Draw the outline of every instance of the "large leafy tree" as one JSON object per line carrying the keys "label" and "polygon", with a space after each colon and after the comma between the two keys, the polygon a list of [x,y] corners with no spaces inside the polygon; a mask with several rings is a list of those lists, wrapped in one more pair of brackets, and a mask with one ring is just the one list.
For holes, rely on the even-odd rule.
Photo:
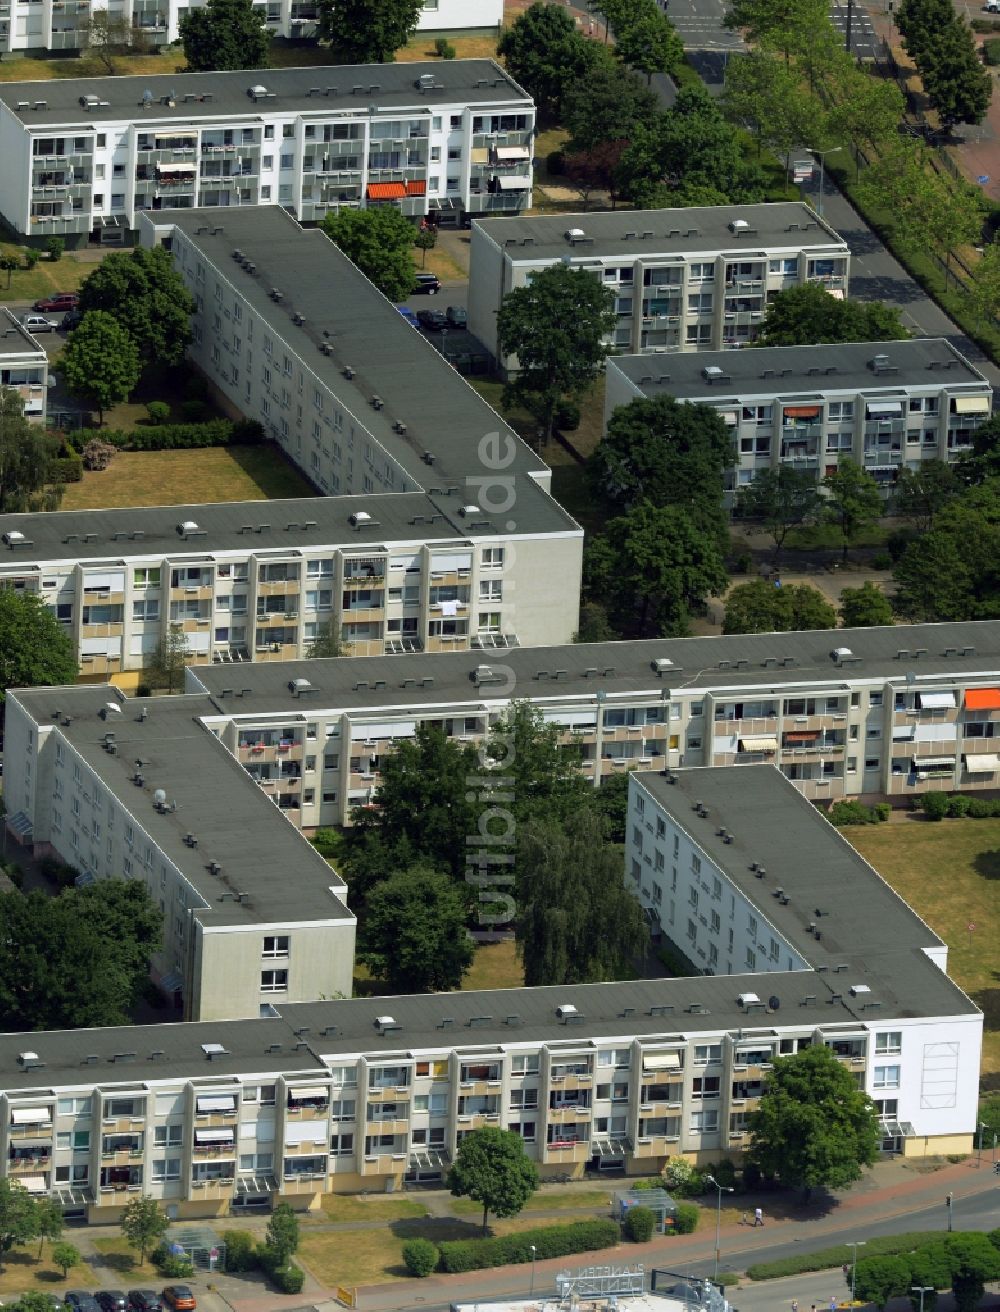
{"label": "large leafy tree", "polygon": [[877,1255],[869,1258],[863,1257],[857,1263],[854,1276],[855,1295],[859,1301],[882,1308],[890,1301],[908,1293],[911,1283],[910,1265],[906,1257],[893,1255]]}
{"label": "large leafy tree", "polygon": [[617,979],[627,973],[647,941],[647,931],[640,903],[622,881],[620,853],[605,840],[602,816],[591,806],[563,819],[539,816],[518,828],[516,874],[517,908],[515,928],[518,950],[525,966],[525,983],[529,986],[583,983]]}
{"label": "large leafy tree", "polygon": [[188,9],[181,17],[179,26],[180,36],[189,71],[263,69],[269,66],[271,35],[266,26],[263,7],[253,5],[252,0],[208,0],[205,5]]}
{"label": "large leafy tree", "polygon": [[146,53],[149,48],[149,42],[141,27],[133,24],[124,15],[112,13],[105,9],[97,9],[81,25],[86,51],[97,59],[106,74],[112,75],[119,71],[116,62],[118,57]]}
{"label": "large leafy tree", "polygon": [[419,867],[397,872],[375,886],[369,894],[361,930],[360,960],[367,965],[375,978],[393,993],[457,990],[474,957],[473,945],[465,930],[467,907],[463,892],[448,875]]}
{"label": "large leafy tree", "polygon": [[684,60],[683,42],[673,26],[652,0],[636,19],[622,28],[616,27],[615,55],[625,64],[651,78],[654,73],[675,73]]}
{"label": "large leafy tree", "polygon": [[323,231],[379,290],[391,300],[399,301],[411,294],[414,284],[412,253],[416,228],[395,206],[385,205],[363,210],[343,210],[336,214],[328,214],[323,221]]}
{"label": "large leafy tree", "polygon": [[844,588],[841,593],[840,615],[845,628],[889,626],[895,622],[891,603],[884,593],[876,584],[868,581],[859,588]]}
{"label": "large leafy tree", "polygon": [[723,630],[725,634],[798,631],[836,628],[837,612],[819,590],[807,584],[778,586],[766,580],[756,580],[735,586],[727,595]]}
{"label": "large leafy tree", "polygon": [[979,123],[984,117],[991,101],[992,79],[980,61],[973,36],[967,22],[947,0],[902,0],[896,16],[896,22],[907,50],[915,62],[929,100],[946,127],[962,122]]}
{"label": "large leafy tree", "polygon": [[336,62],[347,64],[371,64],[393,62],[396,51],[405,45],[417,27],[422,7],[422,0],[319,0],[319,29],[321,39],[329,42]]}
{"label": "large leafy tree", "polygon": [[60,361],[60,369],[67,387],[71,392],[97,406],[99,425],[103,424],[105,410],[127,399],[137,386],[140,375],[140,358],[137,343],[110,312],[92,310],[85,313],[79,325],[71,334]]}
{"label": "large leafy tree", "polygon": [[563,99],[571,88],[587,84],[590,78],[601,66],[611,63],[611,57],[603,46],[587,39],[577,29],[572,14],[562,7],[537,0],[503,33],[497,49],[512,77],[532,95],[541,117],[558,121],[562,116]]}
{"label": "large leafy tree", "polygon": [[903,340],[909,335],[899,318],[899,310],[876,302],[862,302],[837,299],[826,292],[822,284],[809,282],[778,292],[768,304],[762,330],[754,345],[761,346],[797,345],[865,341]]}
{"label": "large leafy tree", "polygon": [[8,689],[23,687],[69,684],[75,681],[78,668],[72,640],[56,619],[52,611],[36,595],[0,587],[0,703],[4,700]]}
{"label": "large leafy tree", "polygon": [[864,1091],[858,1088],[851,1073],[825,1045],[816,1044],[794,1055],[776,1059],[757,1109],[747,1115],[750,1138],[747,1156],[767,1176],[776,1177],[785,1185],[810,1190],[816,1188],[842,1188],[860,1179],[864,1167],[872,1165],[878,1156],[880,1133],[874,1105]]}
{"label": "large leafy tree", "polygon": [[162,247],[149,249],[137,247],[127,252],[114,252],[104,258],[81,286],[79,308],[85,314],[89,311],[107,311],[138,345],[142,361],[173,365],[181,362],[191,338],[191,318],[196,308],[194,299],[174,267],[169,252]]}
{"label": "large leafy tree", "polygon": [[0,511],[10,513],[49,508],[47,490],[53,479],[54,462],[58,454],[58,441],[47,434],[39,425],[33,424],[24,416],[23,399],[13,388],[0,387]]}
{"label": "large leafy tree", "polygon": [[908,545],[892,571],[897,585],[895,605],[902,617],[914,622],[940,622],[995,618],[1000,616],[1000,479],[993,478],[968,489],[937,514],[933,528]]}
{"label": "large leafy tree", "polygon": [[598,65],[585,83],[569,86],[563,99],[563,122],[570,135],[568,151],[585,151],[616,141],[629,138],[637,125],[648,120],[658,111],[659,103],[654,93],[647,89],[634,73],[611,61]]}
{"label": "large leafy tree", "polygon": [[775,546],[774,563],[777,564],[788,533],[793,529],[811,521],[818,515],[821,502],[814,474],[788,465],[782,465],[775,469],[764,469],[758,472],[752,482],[738,493],[735,512],[743,518],[760,525],[771,537]]}
{"label": "large leafy tree", "polygon": [[486,755],[492,767],[505,781],[502,789],[511,795],[510,808],[518,824],[536,815],[562,818],[573,814],[588,801],[593,790],[576,768],[579,759],[570,748],[559,742],[561,729],[545,722],[539,709],[526,701],[515,701],[508,711],[493,724],[486,747]]}
{"label": "large leafy tree", "polygon": [[493,1127],[485,1127],[470,1132],[463,1136],[448,1176],[448,1186],[454,1196],[470,1198],[483,1206],[483,1231],[485,1235],[490,1214],[502,1219],[517,1215],[538,1187],[539,1179],[536,1165],[525,1153],[523,1140],[516,1133]]}
{"label": "large leafy tree", "polygon": [[728,60],[724,106],[729,119],[745,126],[756,140],[759,154],[763,146],[786,155],[801,142],[814,140],[820,135],[822,111],[820,104],[795,70],[767,51],[756,49]]}
{"label": "large leafy tree", "polygon": [[877,482],[856,462],[848,458],[841,458],[835,470],[822,479],[826,497],[823,508],[824,517],[839,530],[842,540],[842,559],[846,561],[849,548],[865,530],[873,525],[886,510]]}
{"label": "large leafy tree", "polygon": [[936,515],[960,493],[962,485],[954,467],[940,460],[934,459],[925,461],[916,469],[901,469],[893,493],[893,504],[896,514],[910,521],[919,531],[926,532],[932,527]]}
{"label": "large leafy tree", "polygon": [[976,429],[972,436],[972,447],[953,467],[963,482],[973,485],[981,484],[995,478],[1000,478],[1000,415],[996,415]]}
{"label": "large leafy tree", "polygon": [[829,22],[829,12],[825,0],[734,0],[724,19],[725,26],[732,30],[740,30],[749,45],[760,45],[780,53],[787,63],[794,53],[800,52]]}
{"label": "large leafy tree", "polygon": [[975,1233],[956,1233],[946,1235],[943,1241],[946,1259],[951,1269],[951,1288],[954,1296],[957,1312],[975,1312],[984,1295],[986,1285],[1000,1277],[1000,1252],[987,1235]]}
{"label": "large leafy tree", "polygon": [[505,404],[521,403],[538,421],[543,444],[550,440],[557,406],[564,397],[577,398],[598,375],[609,349],[605,340],[615,324],[614,294],[585,271],[559,263],[538,272],[530,284],[510,291],[503,301],[497,316],[498,351],[504,356],[517,356],[517,370],[504,387]]}
{"label": "large leafy tree", "polygon": [[8,1254],[15,1245],[26,1243],[38,1236],[38,1201],[18,1182],[3,1176],[0,1180],[0,1269],[5,1264]]}

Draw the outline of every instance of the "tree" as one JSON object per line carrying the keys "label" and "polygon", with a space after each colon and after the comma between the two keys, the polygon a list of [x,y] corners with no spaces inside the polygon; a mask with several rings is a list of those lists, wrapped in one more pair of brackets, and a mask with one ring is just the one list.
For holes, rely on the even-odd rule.
{"label": "tree", "polygon": [[862,1168],[873,1164],[879,1152],[880,1131],[874,1104],[856,1084],[852,1074],[825,1045],[817,1044],[790,1056],[776,1058],[757,1108],[746,1116],[750,1138],[747,1156],[766,1176],[777,1176],[785,1186],[805,1188],[843,1188],[861,1178]]}
{"label": "tree", "polygon": [[895,139],[905,111],[905,98],[895,81],[873,78],[867,68],[858,68],[853,59],[846,57],[838,61],[834,77],[827,82],[825,89],[829,110],[829,131],[836,136],[846,135],[855,146],[856,178],[860,164],[859,148],[866,147],[872,152],[880,153],[884,144]]}
{"label": "tree", "polygon": [[465,930],[467,907],[463,892],[450,877],[427,868],[403,869],[376,885],[368,895],[359,958],[391,993],[439,992],[457,990],[474,957],[473,945]]}
{"label": "tree", "polygon": [[453,1196],[470,1197],[483,1206],[483,1232],[486,1233],[489,1215],[502,1219],[517,1215],[537,1188],[539,1181],[537,1167],[526,1155],[523,1141],[517,1133],[493,1127],[485,1127],[465,1134],[458,1146],[455,1161],[448,1174],[448,1186]]}
{"label": "tree", "polygon": [[116,879],[97,882],[69,892],[74,904],[74,913],[82,923],[89,925],[107,943],[116,944],[116,966],[127,975],[134,997],[140,994],[147,980],[150,959],[162,946],[163,914],[141,881]]}
{"label": "tree", "polygon": [[935,459],[924,461],[916,470],[901,469],[894,488],[893,503],[896,514],[910,521],[920,532],[926,532],[932,527],[935,517],[961,491],[961,484],[954,467],[942,461]]}
{"label": "tree", "polygon": [[517,828],[515,935],[528,986],[587,983],[622,978],[647,944],[647,927],[639,902],[622,881],[620,851],[604,839],[603,819],[595,809],[583,807],[575,815],[562,819],[537,816]]}
{"label": "tree", "polygon": [[952,468],[963,482],[977,486],[994,478],[1000,478],[1000,415],[996,415],[973,431],[971,450],[964,454]]}
{"label": "tree", "polygon": [[4,700],[8,689],[35,686],[46,686],[74,683],[78,670],[72,640],[55,618],[53,611],[37,595],[0,587],[0,701]]}
{"label": "tree", "polygon": [[820,283],[808,282],[777,293],[768,304],[761,334],[754,342],[755,346],[783,346],[861,341],[903,340],[909,335],[899,319],[899,310],[878,303],[840,300],[830,295]]}
{"label": "tree", "polygon": [[995,320],[1000,306],[1000,243],[995,238],[985,247],[974,272],[974,277],[967,293],[970,305],[982,323],[989,325]]}
{"label": "tree", "polygon": [[140,1196],[129,1201],[124,1208],[120,1223],[121,1232],[129,1246],[139,1251],[140,1263],[144,1263],[147,1251],[157,1243],[167,1231],[170,1223],[168,1218],[154,1198],[147,1196]]}
{"label": "tree", "polygon": [[0,252],[0,269],[4,270],[7,274],[7,289],[10,290],[12,283],[12,274],[19,268],[19,262],[17,256],[9,252]]}
{"label": "tree", "polygon": [[1000,1277],[1000,1252],[990,1241],[988,1235],[973,1233],[953,1233],[945,1236],[943,1243],[947,1259],[951,1268],[951,1288],[954,1296],[957,1312],[974,1312],[984,1295],[986,1285]]}
{"label": "tree", "polygon": [[143,361],[171,365],[179,364],[191,339],[191,320],[196,308],[195,300],[174,268],[169,251],[160,246],[150,249],[137,247],[127,252],[113,252],[105,257],[81,285],[79,307],[82,312],[101,310],[111,314],[137,344]]}
{"label": "tree", "polygon": [[911,1281],[910,1268],[905,1256],[881,1256],[863,1257],[856,1262],[854,1281],[856,1298],[864,1303],[871,1303],[881,1309],[886,1303],[909,1292]]}
{"label": "tree", "polygon": [[50,262],[59,262],[65,250],[65,239],[58,236],[51,236],[45,241],[46,249]]}
{"label": "tree", "polygon": [[62,1270],[63,1278],[67,1277],[69,1270],[79,1264],[81,1260],[81,1254],[75,1246],[66,1242],[55,1243],[52,1249],[52,1259],[55,1265]]}
{"label": "tree", "polygon": [[147,668],[148,676],[166,687],[168,693],[173,693],[182,681],[188,654],[188,640],[181,624],[176,622],[170,624],[166,633],[160,640]]}
{"label": "tree", "polygon": [[345,643],[342,638],[340,625],[336,621],[330,620],[319,625],[315,636],[308,648],[307,655],[309,659],[334,658],[341,657],[349,654],[350,644]]}
{"label": "tree", "polygon": [[578,632],[574,636],[573,642],[582,644],[612,642],[617,636],[611,626],[606,608],[598,602],[584,600],[581,604]]}
{"label": "tree", "polygon": [[591,807],[601,819],[603,832],[608,842],[624,845],[626,839],[629,781],[630,769],[601,778],[600,786],[593,792]]}
{"label": "tree", "polygon": [[701,531],[688,513],[675,507],[658,508],[645,501],[621,517],[609,521],[604,534],[593,538],[584,555],[584,582],[586,595],[608,600],[617,632],[637,637],[685,636],[691,615],[704,613],[708,595],[722,595],[728,580],[721,551],[714,537]]}
{"label": "tree", "polygon": [[378,289],[390,300],[401,301],[411,294],[414,284],[414,272],[412,256],[415,234],[414,226],[397,208],[388,205],[362,210],[347,209],[327,215],[322,224],[325,233]]}
{"label": "tree", "polygon": [[421,269],[425,268],[427,251],[434,249],[437,243],[438,235],[438,227],[434,224],[426,224],[420,226],[412,242],[421,252]]}
{"label": "tree", "polygon": [[5,1304],[6,1308],[13,1312],[56,1312],[59,1306],[55,1296],[38,1290],[28,1290],[21,1294],[15,1301]]}
{"label": "tree", "polygon": [[38,1257],[41,1259],[46,1238],[53,1244],[60,1239],[63,1228],[63,1214],[60,1206],[54,1198],[44,1197],[38,1200],[36,1216],[37,1220],[39,1243],[39,1250]]}
{"label": "tree", "polygon": [[111,314],[103,311],[88,311],[71,334],[60,361],[60,369],[67,387],[73,394],[86,399],[97,407],[99,426],[103,424],[105,410],[118,403],[127,400],[138,383],[140,374],[139,349],[127,330],[120,325]]}
{"label": "tree", "polygon": [[523,824],[530,816],[543,816],[561,819],[572,815],[592,796],[592,786],[582,778],[576,767],[578,760],[572,750],[560,742],[560,731],[555,725],[546,723],[540,710],[529,702],[518,699],[493,725],[486,745],[485,758],[506,781],[503,788],[513,797],[509,804],[517,825]]}
{"label": "tree", "polygon": [[180,18],[179,31],[189,72],[268,68],[272,33],[266,27],[263,10],[253,5],[252,0],[208,0],[204,6],[189,8]]}
{"label": "tree", "polygon": [[842,622],[845,628],[892,626],[894,622],[892,606],[889,600],[877,585],[871,582],[867,582],[857,589],[846,588],[842,590],[840,610]]}
{"label": "tree", "polygon": [[727,595],[723,630],[724,634],[803,631],[835,628],[837,621],[836,611],[819,590],[807,584],[778,587],[765,580],[759,579],[733,587]]}
{"label": "tree", "polygon": [[819,512],[821,501],[813,473],[782,464],[777,470],[768,468],[759,471],[748,486],[740,490],[736,504],[736,515],[760,525],[772,537],[775,547],[773,560],[776,567],[789,531],[814,520]]}
{"label": "tree", "polygon": [[38,1235],[38,1215],[36,1199],[19,1183],[6,1177],[0,1177],[0,1271],[5,1267],[7,1256],[15,1245],[27,1243]]}
{"label": "tree", "polygon": [[319,39],[329,41],[336,63],[361,65],[393,62],[396,51],[405,45],[418,26],[423,0],[319,0]]}
{"label": "tree", "polygon": [[658,112],[659,103],[654,93],[647,89],[632,71],[610,61],[596,66],[587,83],[568,86],[563,101],[563,122],[570,135],[566,148],[568,153],[581,153],[629,138],[637,125],[650,119]]}
{"label": "tree", "polygon": [[283,1201],[274,1208],[266,1230],[266,1246],[275,1259],[278,1267],[285,1266],[298,1249],[300,1238],[298,1218],[289,1203]]}
{"label": "tree", "polygon": [[760,45],[779,51],[787,64],[792,53],[799,50],[829,22],[829,12],[824,0],[735,0],[724,18],[724,25],[731,30],[740,31],[749,45]]}
{"label": "tree", "polygon": [[41,426],[31,423],[24,415],[22,397],[12,388],[0,387],[0,512],[15,513],[47,508],[46,488],[54,481],[55,460],[58,453],[58,441],[47,434]]}
{"label": "tree", "polygon": [[577,29],[571,13],[561,7],[536,0],[502,35],[497,48],[509,73],[533,98],[542,118],[557,121],[561,120],[563,99],[571,88],[587,85],[597,69],[613,61],[604,47],[585,38]]}
{"label": "tree", "polygon": [[815,140],[821,133],[822,108],[816,98],[803,83],[796,70],[784,64],[772,54],[759,48],[728,59],[724,103],[727,116],[748,129],[756,140],[759,154],[764,145],[786,156],[801,142]]}
{"label": "tree", "polygon": [[945,528],[925,533],[918,541],[909,544],[892,571],[896,587],[894,603],[900,615],[912,623],[961,621],[973,618],[976,607],[975,572],[968,557],[969,544],[963,542]]}
{"label": "tree", "polygon": [[116,58],[123,55],[148,53],[149,43],[141,27],[134,25],[123,15],[112,13],[105,9],[94,10],[81,26],[85,49],[96,58],[109,76],[117,72]]}
{"label": "tree", "polygon": [[606,339],[615,325],[614,295],[587,272],[558,263],[539,271],[528,285],[514,289],[505,296],[497,316],[498,349],[501,355],[517,357],[517,371],[504,387],[504,404],[521,403],[539,423],[543,445],[551,438],[555,414],[561,399],[579,397],[599,374],[608,351]]}
{"label": "tree", "polygon": [[650,4],[641,17],[621,30],[616,27],[615,55],[625,64],[646,75],[650,81],[654,73],[674,74],[684,60],[684,42],[656,4]]}
{"label": "tree", "polygon": [[992,89],[991,73],[980,62],[972,32],[965,19],[940,0],[903,0],[898,10],[897,23],[908,52],[914,59],[930,104],[937,111],[946,129],[959,122],[981,123],[990,104]]}
{"label": "tree", "polygon": [[841,458],[836,469],[822,480],[826,495],[824,515],[828,522],[836,525],[842,536],[842,559],[846,561],[849,547],[863,531],[875,523],[884,512],[885,508],[877,483],[862,467],[849,458]]}

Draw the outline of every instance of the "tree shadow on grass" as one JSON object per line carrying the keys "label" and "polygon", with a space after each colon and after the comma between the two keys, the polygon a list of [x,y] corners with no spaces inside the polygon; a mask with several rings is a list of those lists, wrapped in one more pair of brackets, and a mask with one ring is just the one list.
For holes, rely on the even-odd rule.
{"label": "tree shadow on grass", "polygon": [[1000,849],[977,853],[971,864],[976,873],[990,880],[1000,880]]}
{"label": "tree shadow on grass", "polygon": [[96,1259],[92,1261],[91,1265],[99,1265],[121,1275],[130,1275],[138,1265],[135,1255],[119,1252],[105,1252],[97,1255]]}
{"label": "tree shadow on grass", "polygon": [[[403,1241],[419,1238],[430,1240],[433,1244],[439,1244],[444,1241],[482,1238],[482,1226],[476,1221],[466,1221],[450,1218],[425,1217],[400,1219],[391,1223],[389,1227],[392,1234]],[[387,1268],[388,1273],[399,1276],[410,1275],[404,1265],[400,1264]],[[494,1232],[490,1228],[487,1233],[487,1237],[491,1237]]]}

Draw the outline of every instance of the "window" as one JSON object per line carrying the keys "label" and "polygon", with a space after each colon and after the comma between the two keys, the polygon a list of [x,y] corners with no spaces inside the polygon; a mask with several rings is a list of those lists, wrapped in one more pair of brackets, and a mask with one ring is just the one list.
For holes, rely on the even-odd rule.
{"label": "window", "polygon": [[91,1102],[89,1097],[71,1097],[67,1098],[60,1098],[57,1102],[57,1115],[67,1115],[90,1117],[91,1113]]}
{"label": "window", "polygon": [[512,1058],[512,1073],[516,1075],[521,1074],[537,1074],[539,1071],[539,1065],[540,1059],[538,1054],[515,1054]]}
{"label": "window", "polygon": [[266,958],[288,957],[289,953],[289,935],[284,935],[264,936],[262,956]]}
{"label": "window", "polygon": [[58,1133],[56,1137],[56,1147],[62,1149],[71,1149],[75,1151],[89,1151],[90,1145],[90,1129],[85,1129]]}
{"label": "window", "polygon": [[694,1053],[694,1065],[705,1065],[721,1062],[721,1043],[713,1043],[711,1044],[696,1045]]}
{"label": "window", "polygon": [[714,1076],[694,1077],[692,1089],[692,1098],[699,1099],[718,1097],[720,1092],[720,1077]]}
{"label": "window", "polygon": [[279,992],[286,991],[288,986],[288,971],[283,969],[261,971],[261,992]]}
{"label": "window", "polygon": [[878,1089],[890,1089],[899,1088],[901,1065],[877,1065],[874,1069],[873,1088]]}
{"label": "window", "polygon": [[890,1032],[877,1032],[875,1038],[875,1055],[888,1055],[901,1053],[901,1031],[892,1031]]}
{"label": "window", "polygon": [[180,1147],[183,1141],[183,1124],[169,1124],[154,1127],[154,1147]]}
{"label": "window", "polygon": [[485,569],[502,569],[504,565],[505,552],[505,548],[501,547],[485,547],[482,553],[482,567]]}
{"label": "window", "polygon": [[692,1112],[690,1126],[692,1132],[713,1133],[718,1131],[718,1110],[701,1110]]}

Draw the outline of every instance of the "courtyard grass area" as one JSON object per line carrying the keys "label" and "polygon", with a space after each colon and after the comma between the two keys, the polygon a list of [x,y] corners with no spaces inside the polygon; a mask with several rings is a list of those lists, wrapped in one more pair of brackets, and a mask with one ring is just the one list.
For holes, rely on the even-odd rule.
{"label": "courtyard grass area", "polygon": [[[953,819],[935,823],[914,817],[877,826],[850,827],[841,832],[893,887],[949,945],[948,972],[985,1013],[982,1072],[983,1091],[1000,1091],[1000,936],[995,929],[1000,921],[1000,820]],[[977,926],[970,935],[969,924]]]}
{"label": "courtyard grass area", "polygon": [[477,948],[474,961],[462,984],[462,990],[520,988],[524,983],[524,967],[517,955],[514,940],[510,939],[498,943],[484,944]]}
{"label": "courtyard grass area", "polygon": [[64,1278],[62,1272],[51,1260],[51,1243],[45,1242],[42,1260],[38,1260],[38,1245],[36,1241],[26,1246],[14,1248],[4,1256],[3,1267],[0,1271],[0,1297],[30,1290],[50,1291],[55,1297],[60,1298],[60,1287],[67,1288],[91,1287],[98,1282],[98,1278],[87,1264],[82,1262],[70,1270],[68,1279]]}
{"label": "courtyard grass area", "polygon": [[[9,302],[32,301],[60,292],[73,292],[78,290],[82,282],[93,270],[96,264],[91,260],[85,261],[77,259],[72,253],[65,253],[59,261],[51,262],[43,253],[42,258],[32,271],[21,267],[10,272],[10,284],[8,288],[6,272],[0,273],[0,300]],[[0,254],[16,256],[20,266],[23,262],[25,247],[8,241],[0,242]],[[0,62],[0,68],[6,67]],[[42,337],[43,346],[46,339]]]}
{"label": "courtyard grass area", "polygon": [[[100,1256],[99,1268],[112,1271],[117,1280],[133,1282],[127,1287],[139,1287],[140,1283],[158,1285],[162,1278],[156,1268],[149,1262],[140,1262],[138,1252],[130,1247],[121,1237],[100,1237],[89,1241]],[[89,1284],[100,1284],[103,1278],[99,1273],[86,1283],[76,1275],[81,1268],[75,1268],[71,1277],[77,1287]],[[113,1287],[116,1282],[105,1278],[104,1283],[105,1287]]]}
{"label": "courtyard grass area", "polygon": [[[606,1216],[609,1210],[609,1201],[614,1186],[610,1183],[607,1187],[599,1189],[577,1189],[562,1185],[552,1186],[533,1195],[524,1206],[523,1213],[556,1210],[584,1209]],[[450,1201],[450,1210],[457,1216],[467,1216],[481,1218],[482,1209],[480,1204],[468,1198],[455,1198]]]}
{"label": "courtyard grass area", "polygon": [[383,1195],[368,1196],[327,1194],[322,1197],[321,1205],[322,1209],[319,1214],[310,1214],[303,1218],[303,1223],[307,1228],[312,1221],[342,1223],[364,1221],[370,1222],[403,1220],[424,1217],[427,1213],[426,1205],[417,1201],[403,1198],[390,1198]]}
{"label": "courtyard grass area", "polygon": [[117,453],[108,469],[98,472],[84,471],[82,482],[67,484],[60,510],[74,510],[259,500],[316,496],[316,491],[276,448],[268,444],[257,446]]}

